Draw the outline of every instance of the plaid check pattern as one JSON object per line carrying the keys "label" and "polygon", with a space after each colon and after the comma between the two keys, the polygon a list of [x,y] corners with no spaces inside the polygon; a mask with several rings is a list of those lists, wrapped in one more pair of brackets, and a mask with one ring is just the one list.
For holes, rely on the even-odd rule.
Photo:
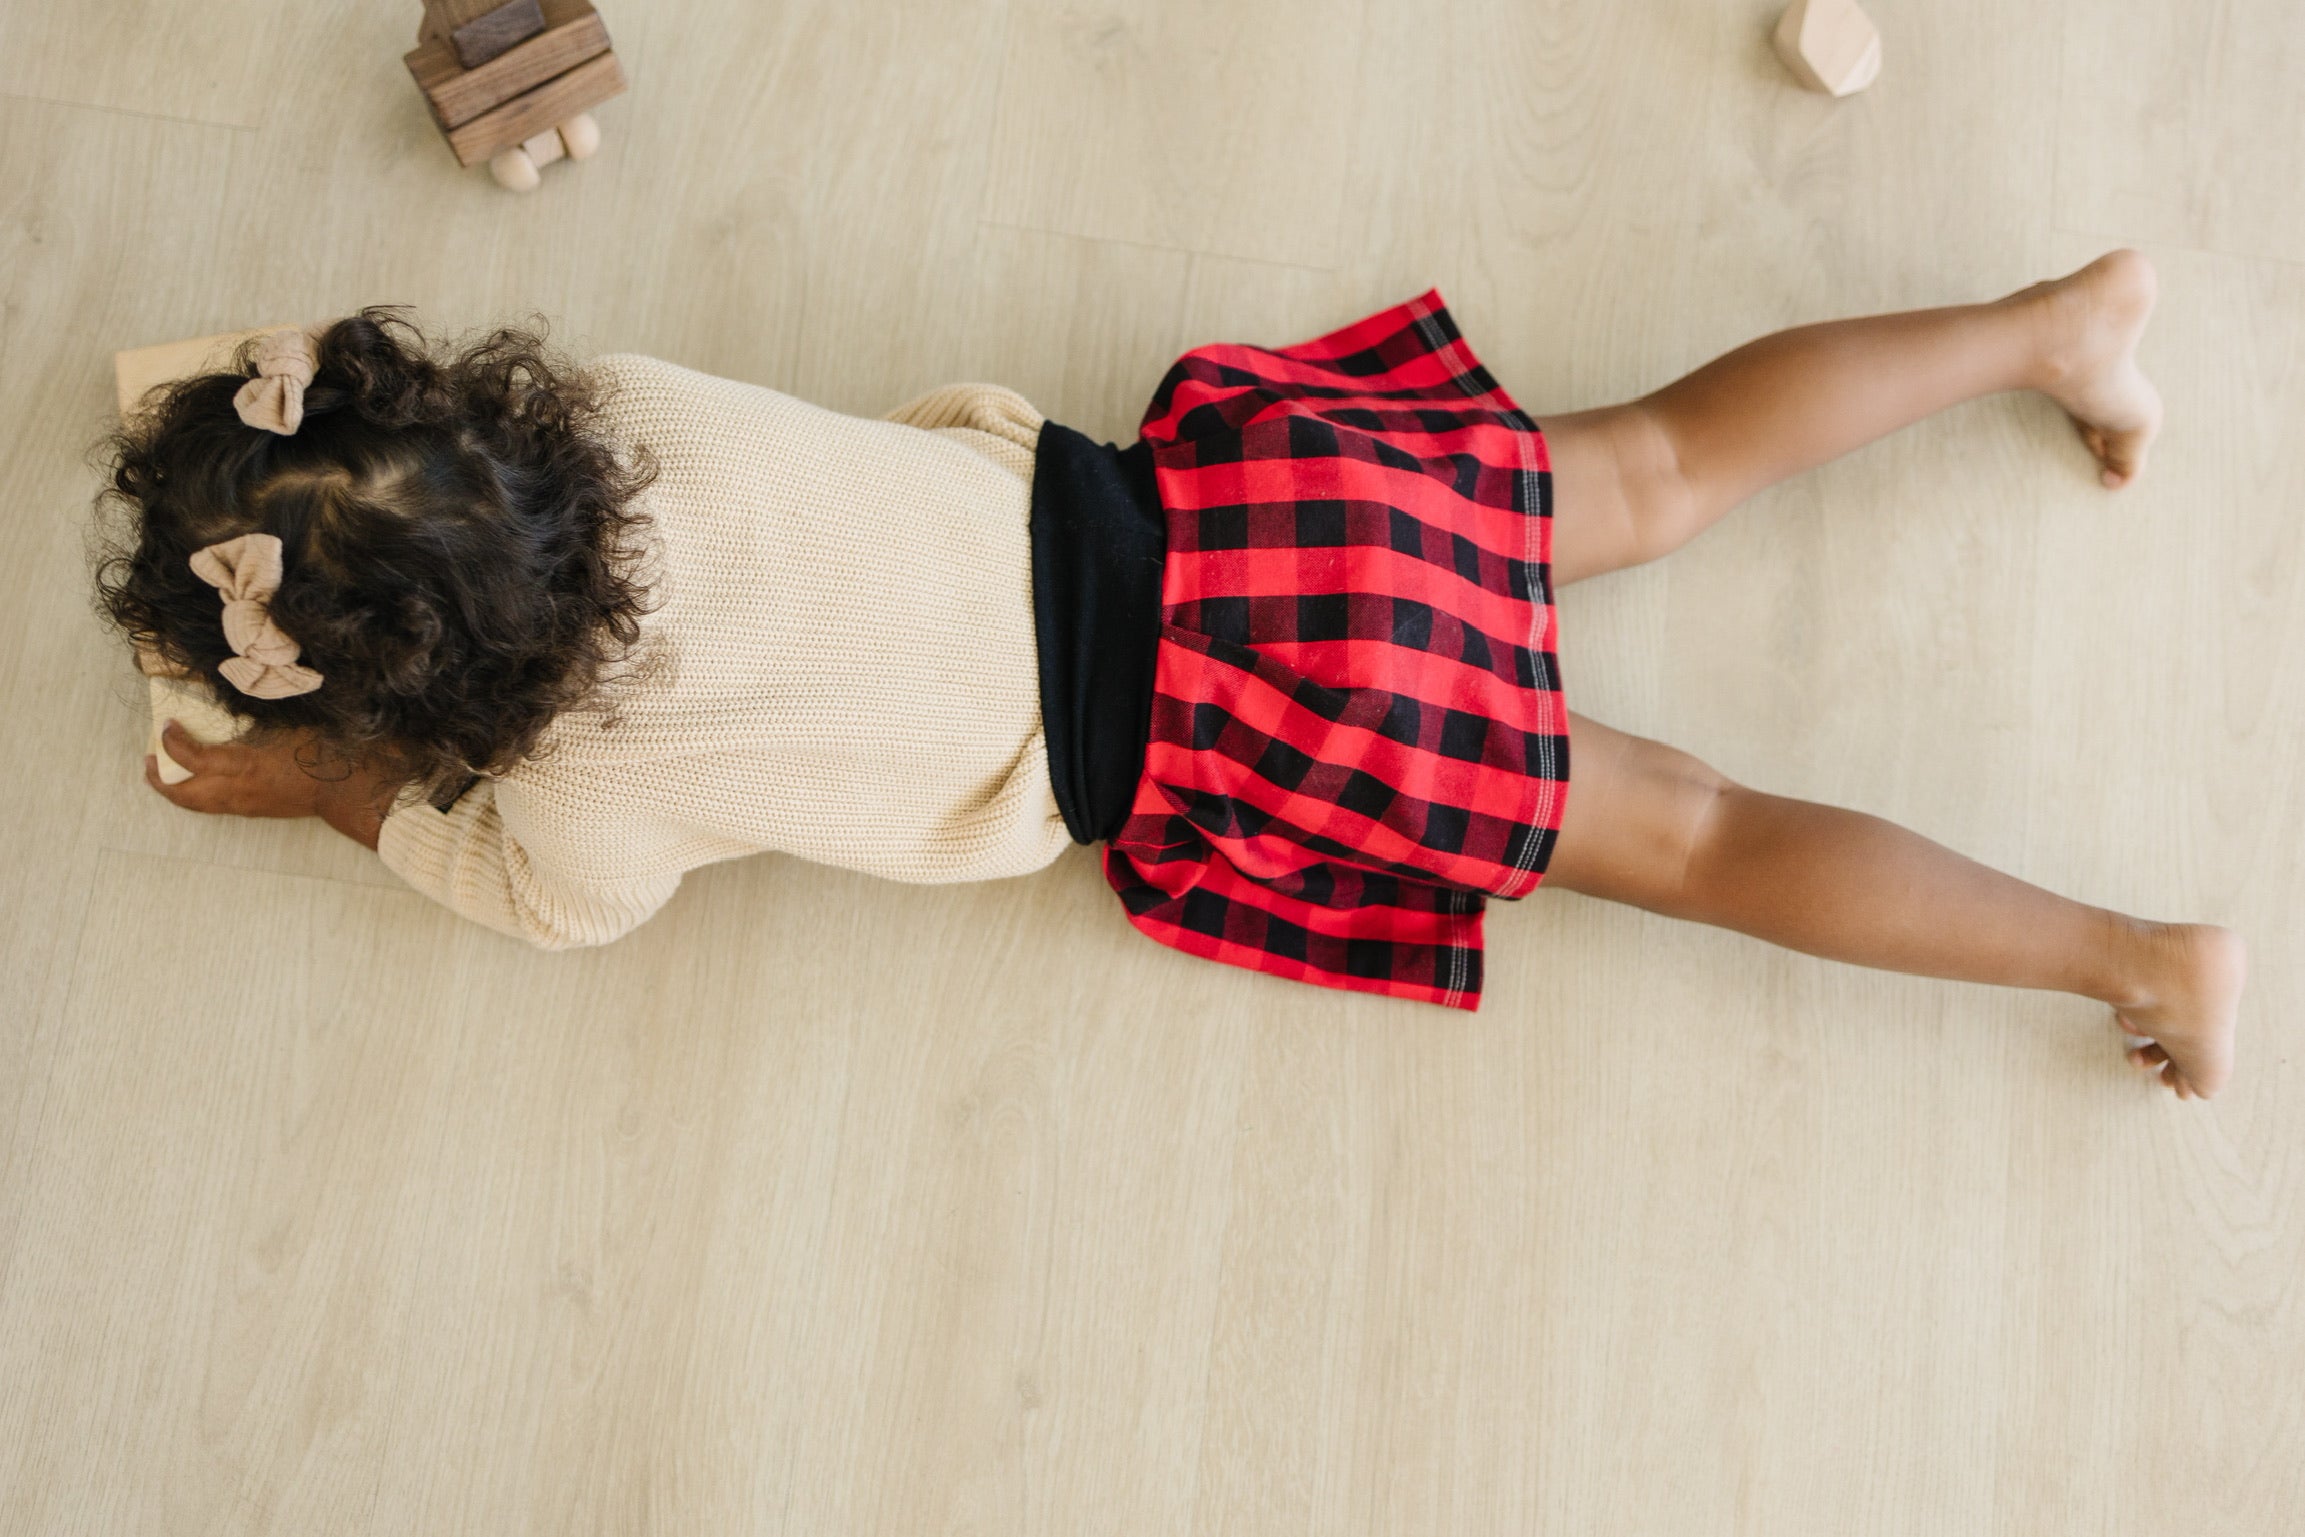
{"label": "plaid check pattern", "polygon": [[1482,988],[1482,915],[1487,895],[1518,898],[1539,884],[1556,836],[1568,783],[1567,712],[1559,683],[1550,577],[1551,482],[1543,436],[1472,355],[1435,292],[1312,341],[1277,350],[1222,344],[1187,353],[1164,378],[1144,421],[1168,528],[1162,624],[1145,765],[1128,821],[1106,849],[1105,872],[1139,930],[1186,952],[1308,982],[1474,1009]]}

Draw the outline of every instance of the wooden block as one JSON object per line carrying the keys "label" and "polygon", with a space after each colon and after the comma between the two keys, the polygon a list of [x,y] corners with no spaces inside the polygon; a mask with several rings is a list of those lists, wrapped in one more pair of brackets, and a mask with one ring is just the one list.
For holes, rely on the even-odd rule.
{"label": "wooden block", "polygon": [[614,53],[596,56],[531,91],[449,132],[448,141],[461,166],[473,166],[625,91],[626,82]]}
{"label": "wooden block", "polygon": [[477,68],[547,29],[538,0],[507,0],[502,4],[452,31],[450,35],[452,45],[461,64],[467,69]]}
{"label": "wooden block", "polygon": [[503,0],[423,0],[424,20],[420,33],[421,40],[448,39],[455,30],[482,17],[499,6]]}
{"label": "wooden block", "polygon": [[601,134],[597,121],[588,113],[582,113],[573,118],[565,120],[559,125],[558,135],[569,158],[579,161],[588,158],[599,148]]}
{"label": "wooden block", "polygon": [[524,141],[522,148],[534,165],[540,168],[565,157],[565,149],[559,132],[555,129],[549,129]]}
{"label": "wooden block", "polygon": [[611,48],[607,30],[589,0],[546,0],[541,8],[547,29],[475,69],[462,68],[451,43],[440,39],[425,44],[405,56],[405,63],[425,96],[437,123],[448,132]]}
{"label": "wooden block", "polygon": [[242,343],[278,326],[269,326],[115,352],[114,356],[116,399],[121,416],[132,415],[149,391],[160,385],[202,373],[222,371],[230,366],[233,354]]}
{"label": "wooden block", "polygon": [[1795,0],[1781,18],[1773,36],[1776,50],[1785,64],[1807,87],[1839,98],[1863,89],[1876,79],[1881,65],[1881,40],[1876,26],[1854,0]]}
{"label": "wooden block", "polygon": [[146,744],[147,752],[156,757],[159,774],[164,783],[176,784],[192,777],[191,772],[174,761],[161,745],[165,722],[173,718],[198,741],[211,744],[238,738],[243,724],[224,707],[202,680],[152,675],[148,677],[148,693],[151,715]]}

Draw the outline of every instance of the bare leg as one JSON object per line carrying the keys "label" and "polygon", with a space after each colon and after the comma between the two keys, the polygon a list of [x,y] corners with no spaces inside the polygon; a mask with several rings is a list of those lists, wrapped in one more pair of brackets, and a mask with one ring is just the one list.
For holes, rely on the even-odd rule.
{"label": "bare leg", "polygon": [[1649,560],[1677,548],[1753,493],[1962,401],[2000,391],[2039,388],[2071,411],[2109,486],[2124,485],[2139,472],[2162,415],[2159,396],[2135,365],[2134,350],[2153,306],[2156,279],[2149,262],[2133,251],[2116,251],[2065,279],[2035,286],[1998,302],[1826,323],[1773,334],[1737,349],[1637,402],[1544,419],[1557,485],[1554,572],[1561,584]]}
{"label": "bare leg", "polygon": [[2151,1040],[2130,1055],[2184,1098],[2216,1093],[2230,1074],[2235,1016],[2246,972],[2246,950],[2237,934],[2209,926],[2158,924],[2078,903],[1997,872],[1878,817],[1746,790],[1685,753],[1574,717],[1575,775],[1546,883],[1677,917],[1725,927],[1814,955],[1889,970],[1965,981],[2070,992],[2108,1003],[2127,1032]]}
{"label": "bare leg", "polygon": [[[1958,980],[2067,991],[2109,1003],[2123,1028],[2149,1040],[2130,1056],[2184,1097],[2212,1094],[2227,1080],[2247,953],[2238,935],[2210,926],[2157,924],[2071,901],[1999,873],[1874,816],[1748,791],[1686,754],[1577,718],[1574,781],[1547,880],[1561,887],[1739,931],[1833,960]],[[2153,270],[2136,252],[2115,252],[2070,277],[1988,304],[1802,327],[1744,346],[1639,402],[1544,420],[1556,475],[1554,575],[1562,583],[1656,558],[1683,544],[1754,492],[1960,401],[2005,389],[2040,388],[2068,409],[2112,486],[2134,479],[2160,420],[2160,400],[2133,360],[2155,293]]]}

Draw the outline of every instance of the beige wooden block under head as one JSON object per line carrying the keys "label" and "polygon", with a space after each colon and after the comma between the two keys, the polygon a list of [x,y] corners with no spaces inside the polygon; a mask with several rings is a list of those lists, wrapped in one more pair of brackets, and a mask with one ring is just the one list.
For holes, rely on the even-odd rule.
{"label": "beige wooden block under head", "polygon": [[1860,91],[1875,81],[1881,66],[1881,40],[1876,26],[1854,0],[1795,0],[1780,19],[1774,34],[1774,47],[1786,65],[1807,87],[1839,98]]}
{"label": "beige wooden block under head", "polygon": [[153,388],[201,373],[221,371],[230,366],[234,352],[244,342],[274,327],[263,327],[120,351],[114,354],[116,400],[120,416],[130,416]]}
{"label": "beige wooden block under head", "polygon": [[147,752],[156,757],[160,778],[167,784],[181,783],[193,775],[169,756],[161,743],[164,724],[173,718],[197,741],[211,744],[233,740],[241,733],[241,722],[222,706],[205,683],[197,679],[154,676],[147,678],[151,715],[147,738]]}

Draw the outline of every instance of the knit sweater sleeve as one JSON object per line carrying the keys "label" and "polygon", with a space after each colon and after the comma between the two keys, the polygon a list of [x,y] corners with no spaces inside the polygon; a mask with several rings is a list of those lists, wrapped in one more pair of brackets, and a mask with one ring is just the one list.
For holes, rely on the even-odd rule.
{"label": "knit sweater sleeve", "polygon": [[559,876],[529,856],[518,839],[506,829],[492,782],[472,785],[445,814],[423,804],[403,805],[385,818],[377,847],[383,862],[411,886],[459,914],[505,934],[547,950],[605,944],[637,927],[666,903],[680,884],[678,872],[610,884],[579,883]]}
{"label": "knit sweater sleeve", "polygon": [[940,433],[961,442],[1030,483],[1033,479],[1035,455],[1044,418],[1040,412],[1015,391],[989,384],[963,383],[944,386],[920,396],[889,412],[884,419]]}

